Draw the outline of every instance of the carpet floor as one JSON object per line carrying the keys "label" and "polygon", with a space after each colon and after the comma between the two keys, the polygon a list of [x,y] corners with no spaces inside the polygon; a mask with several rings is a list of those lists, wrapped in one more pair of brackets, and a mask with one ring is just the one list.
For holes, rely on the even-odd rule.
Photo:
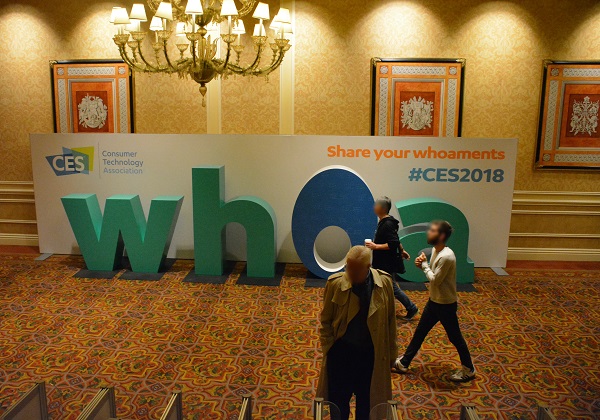
{"label": "carpet floor", "polygon": [[[193,266],[191,261],[178,260],[160,281],[95,280],[72,277],[84,266],[80,257],[54,256],[43,262],[34,261],[35,255],[0,255],[0,414],[36,381],[46,382],[51,419],[75,419],[100,386],[115,385],[119,417],[127,419],[158,419],[172,390],[182,389],[186,419],[237,419],[241,393],[251,392],[256,399],[255,419],[309,419],[321,360],[317,330],[322,288],[305,287],[306,270],[301,265],[288,264],[279,287],[236,285],[242,262],[224,284],[198,284],[181,282]],[[414,362],[409,375],[393,377],[393,388],[402,419],[458,419],[461,401],[474,403],[483,419],[533,419],[538,402],[548,404],[558,419],[600,419],[600,272],[592,270],[555,270],[508,268],[509,277],[499,277],[488,269],[476,271],[476,292],[460,292],[459,318],[479,374],[473,382],[457,385],[447,381],[446,373],[459,365],[455,351],[439,325],[434,328]],[[398,320],[400,350],[406,347],[416,325]],[[426,292],[406,292],[422,308],[427,298]]]}

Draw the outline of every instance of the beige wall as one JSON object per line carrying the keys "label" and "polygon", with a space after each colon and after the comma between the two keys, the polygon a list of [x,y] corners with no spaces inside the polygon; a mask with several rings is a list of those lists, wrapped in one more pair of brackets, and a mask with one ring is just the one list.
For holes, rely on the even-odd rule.
{"label": "beige wall", "polygon": [[[531,256],[527,250],[543,248],[569,248],[573,258],[580,250],[591,259],[600,258],[600,198],[600,194],[540,194],[539,191],[599,193],[600,173],[542,172],[533,170],[542,59],[600,59],[600,3],[594,0],[483,1],[469,0],[438,1],[348,0],[295,0],[294,120],[296,134],[368,135],[370,131],[370,57],[459,57],[467,59],[463,116],[463,137],[516,137],[520,139],[516,184],[517,192],[513,217],[512,257]],[[31,171],[27,135],[31,132],[51,132],[53,127],[48,61],[52,59],[111,58],[116,57],[116,48],[110,38],[112,27],[107,21],[108,11],[115,3],[38,0],[16,1],[0,0],[0,109],[0,151],[5,158],[0,169],[0,181],[24,181],[0,185],[0,234],[35,233],[35,224],[8,223],[7,219],[29,220],[33,213],[21,199],[28,199],[23,191],[15,203],[1,200],[15,198],[14,189],[30,190]],[[204,133],[207,129],[206,110],[201,107],[196,85],[190,81],[181,82],[177,76],[135,76],[137,132],[176,133]],[[287,97],[293,92],[281,91],[279,73],[270,76],[268,84],[262,79],[231,78],[222,81],[222,106],[220,111],[223,133],[277,133],[282,122],[279,110],[280,96]],[[269,0],[272,10],[276,9],[278,1]],[[559,240],[551,240],[556,232],[564,236]]]}

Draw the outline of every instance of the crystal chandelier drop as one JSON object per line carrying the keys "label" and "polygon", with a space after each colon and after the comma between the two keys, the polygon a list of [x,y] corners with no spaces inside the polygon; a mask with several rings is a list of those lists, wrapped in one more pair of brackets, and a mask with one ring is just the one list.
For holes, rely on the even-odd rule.
{"label": "crystal chandelier drop", "polygon": [[[116,26],[117,33],[113,38],[122,58],[132,70],[147,73],[177,73],[181,78],[190,77],[200,85],[199,89],[203,97],[202,103],[205,107],[206,84],[218,76],[225,77],[231,74],[262,76],[266,76],[280,66],[286,52],[291,48],[290,39],[292,28],[289,9],[281,8],[269,26],[272,36],[268,38],[265,22],[270,20],[269,8],[268,4],[252,0],[240,0],[241,8],[237,8],[234,0],[188,0],[184,7],[184,0],[147,0],[147,5],[154,15],[150,22],[149,31],[154,33],[148,37],[148,31],[142,30],[141,26],[147,19],[145,6],[139,2],[133,5],[129,14],[124,7],[113,7],[110,21]],[[250,14],[253,9],[252,17],[258,20],[254,27],[252,38],[255,56],[245,65],[240,64],[240,57],[244,49],[240,37],[246,33],[242,18]],[[269,46],[273,54],[269,63],[261,65],[262,54]],[[154,54],[153,59],[149,59],[144,50],[144,41],[148,38]],[[174,42],[179,54],[170,52],[170,42],[173,32],[175,32]],[[223,58],[219,58],[217,53],[220,46],[219,39],[224,42]]]}

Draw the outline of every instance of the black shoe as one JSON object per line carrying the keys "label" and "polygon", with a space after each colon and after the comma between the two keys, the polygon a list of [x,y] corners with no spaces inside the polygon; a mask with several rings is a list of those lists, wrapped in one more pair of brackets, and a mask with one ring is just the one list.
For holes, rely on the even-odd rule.
{"label": "black shoe", "polygon": [[406,320],[411,320],[419,313],[419,309],[415,306],[413,310],[407,311],[407,313],[405,317],[403,318]]}

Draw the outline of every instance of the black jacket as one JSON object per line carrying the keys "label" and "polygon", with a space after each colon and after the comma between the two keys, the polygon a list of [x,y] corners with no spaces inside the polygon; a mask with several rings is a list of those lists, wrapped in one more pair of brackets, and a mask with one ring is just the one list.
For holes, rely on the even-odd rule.
{"label": "black jacket", "polygon": [[388,216],[380,220],[377,227],[373,241],[376,244],[388,244],[390,250],[373,250],[373,268],[380,269],[389,273],[405,273],[404,264],[401,253],[400,243],[398,235],[399,221],[392,216]]}

